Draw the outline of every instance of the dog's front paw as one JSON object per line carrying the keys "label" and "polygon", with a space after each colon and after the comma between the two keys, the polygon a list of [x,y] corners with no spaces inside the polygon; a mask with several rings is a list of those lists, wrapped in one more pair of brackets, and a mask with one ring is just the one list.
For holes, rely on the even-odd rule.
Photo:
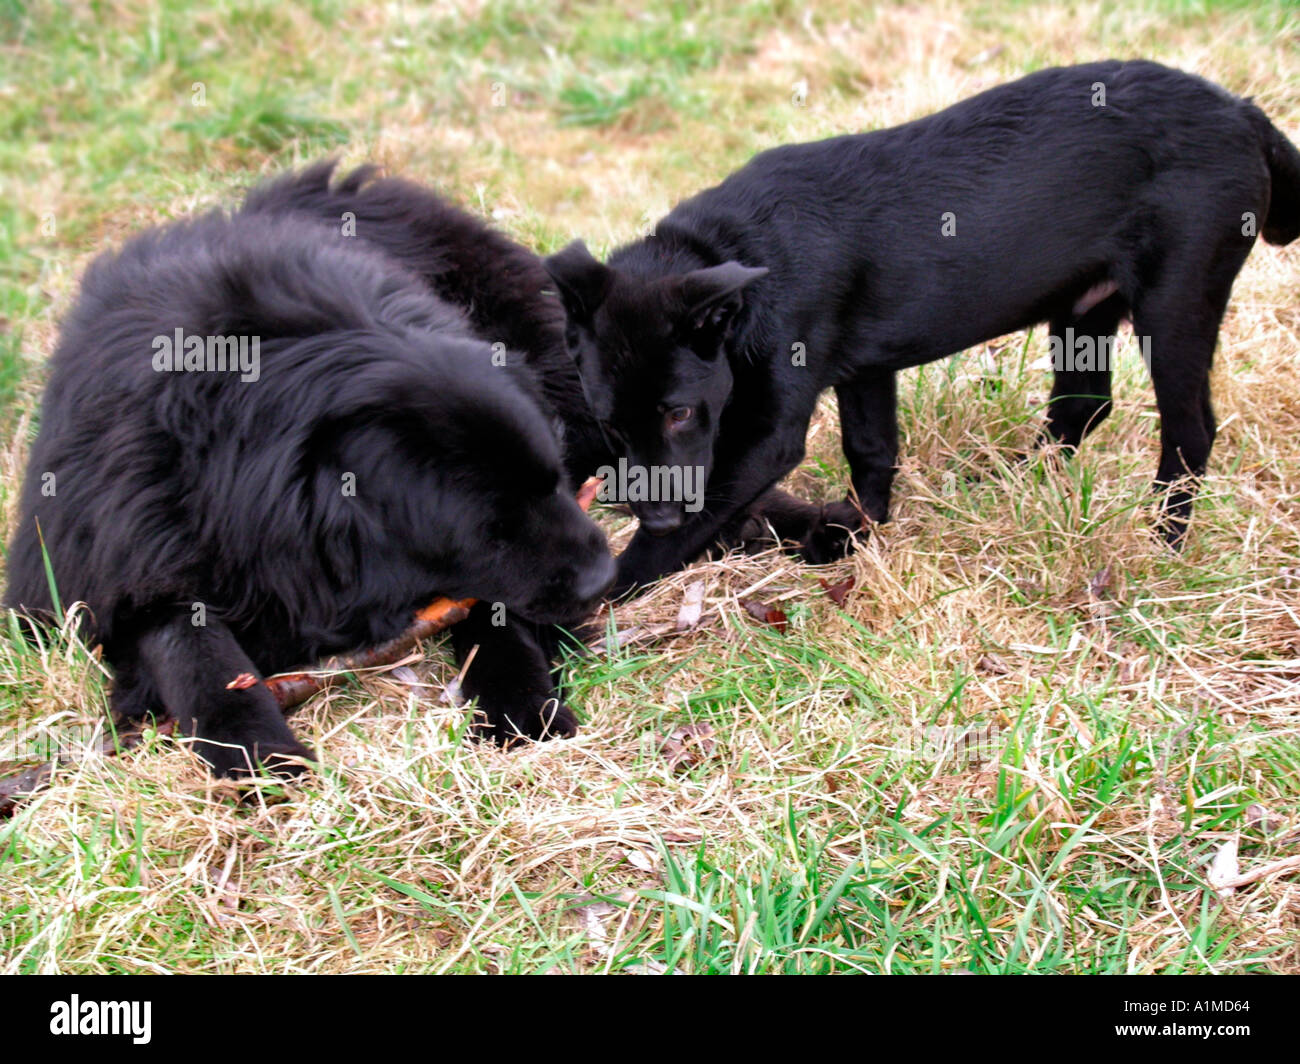
{"label": "dog's front paw", "polygon": [[750,511],[743,514],[723,529],[710,552],[713,557],[732,550],[739,550],[747,554],[756,554],[770,549],[783,539],[801,540],[807,534],[807,527],[801,528],[795,536],[783,531],[774,537],[774,528],[763,513]]}
{"label": "dog's front paw", "polygon": [[291,737],[286,741],[208,737],[195,739],[191,747],[210,767],[215,776],[232,779],[245,779],[261,775],[268,775],[287,780],[296,779],[307,772],[316,759],[311,749]]}
{"label": "dog's front paw", "polygon": [[227,692],[226,712],[220,715],[211,715],[202,721],[182,722],[182,732],[193,736],[192,749],[210,766],[215,776],[237,779],[268,775],[288,780],[302,776],[316,759],[312,750],[299,741],[263,687],[257,687],[249,691]]}
{"label": "dog's front paw", "polygon": [[573,738],[579,730],[578,722],[572,710],[562,702],[554,698],[549,700],[539,709],[481,710],[481,718],[474,725],[473,734],[477,739],[493,741],[504,749],[528,741],[544,741],[556,738]]}
{"label": "dog's front paw", "polygon": [[823,508],[821,516],[812,526],[800,544],[799,554],[809,564],[824,564],[843,559],[854,546],[854,533],[862,529],[863,523],[857,508],[848,502],[831,503]]}

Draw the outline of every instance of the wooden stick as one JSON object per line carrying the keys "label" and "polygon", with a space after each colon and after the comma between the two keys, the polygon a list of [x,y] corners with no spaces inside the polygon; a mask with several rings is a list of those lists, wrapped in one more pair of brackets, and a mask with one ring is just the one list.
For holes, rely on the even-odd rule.
{"label": "wooden stick", "polygon": [[[467,617],[476,599],[457,600],[439,599],[418,612],[412,625],[392,640],[349,656],[331,658],[322,663],[319,672],[302,672],[274,675],[262,681],[274,697],[281,710],[288,711],[337,681],[340,676],[355,671],[391,665],[406,657],[419,642],[438,634]],[[254,679],[248,674],[242,674],[227,686],[252,686],[243,678]]]}

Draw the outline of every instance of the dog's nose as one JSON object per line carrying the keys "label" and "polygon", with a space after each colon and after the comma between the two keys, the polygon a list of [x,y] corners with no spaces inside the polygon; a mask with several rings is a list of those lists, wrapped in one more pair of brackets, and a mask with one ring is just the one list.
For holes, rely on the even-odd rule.
{"label": "dog's nose", "polygon": [[683,512],[680,505],[673,503],[657,503],[634,508],[642,529],[653,535],[664,535],[678,529],[683,524]]}
{"label": "dog's nose", "polygon": [[596,562],[580,570],[573,587],[574,597],[581,602],[590,602],[602,598],[614,583],[617,567],[613,558],[606,553]]}

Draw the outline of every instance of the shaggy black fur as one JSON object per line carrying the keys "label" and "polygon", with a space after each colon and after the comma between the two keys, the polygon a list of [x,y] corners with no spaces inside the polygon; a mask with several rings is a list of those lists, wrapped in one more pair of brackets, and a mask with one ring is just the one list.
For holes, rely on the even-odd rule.
{"label": "shaggy black fur", "polygon": [[[1147,348],[1161,422],[1162,529],[1175,546],[1185,534],[1197,478],[1205,471],[1215,433],[1208,378],[1219,325],[1234,280],[1257,236],[1281,245],[1300,235],[1300,156],[1258,108],[1199,78],[1140,60],[1044,70],[898,128],[769,150],[719,185],[677,206],[648,237],[618,250],[602,266],[577,242],[547,261],[568,311],[569,339],[596,411],[634,464],[711,468],[704,510],[686,515],[680,505],[641,505],[642,526],[619,562],[619,589],[647,582],[697,556],[732,516],[801,461],[809,420],[822,390],[835,388],[855,497],[832,505],[819,520],[789,525],[811,561],[827,560],[846,548],[849,529],[887,517],[896,452],[895,373],[1045,320],[1070,356],[1081,339],[1100,345],[1127,316]],[[1049,437],[1073,449],[1110,412],[1110,367],[1067,357],[1058,366],[1046,423]]]}
{"label": "shaggy black fur", "polygon": [[[346,236],[341,217],[329,224],[290,203],[299,194],[328,195],[328,165],[257,191],[241,213],[214,213],[147,232],[91,265],[55,353],[10,555],[7,603],[39,618],[53,613],[43,551],[63,603],[85,600],[115,676],[112,707],[124,717],[169,714],[219,774],[240,775],[257,763],[290,775],[312,754],[294,738],[265,688],[227,689],[237,674],[278,671],[391,638],[407,626],[415,610],[440,595],[503,604],[508,622],[500,629],[480,619],[483,640],[498,640],[466,678],[496,738],[571,733],[575,723],[551,686],[543,626],[579,621],[608,587],[614,571],[603,536],[575,504],[545,390],[548,380],[521,354],[549,305],[538,269],[511,270],[512,246],[485,226],[415,187],[376,181],[373,198],[401,216],[403,200],[429,227],[406,240],[431,263],[441,254],[456,278],[435,293],[417,262],[379,250],[392,241]],[[179,331],[186,337],[258,337],[260,361],[255,381],[230,370],[157,371],[158,339]],[[363,200],[368,174],[354,174],[339,187]]]}
{"label": "shaggy black fur", "polygon": [[[541,392],[543,407],[562,446],[562,455],[571,485],[580,484],[614,456],[583,395],[581,379],[565,345],[563,307],[546,290],[553,287],[540,257],[420,185],[394,177],[378,177],[374,167],[362,167],[332,183],[333,163],[325,162],[262,185],[248,193],[242,212],[259,216],[299,213],[325,224],[332,233],[373,246],[421,278],[439,297],[464,309],[479,337],[522,355]],[[543,663],[556,656],[560,640],[554,626],[537,624],[512,614],[504,625],[495,603],[483,601],[451,633],[459,665],[463,666],[473,651],[473,663],[464,677],[463,692],[489,710],[488,730],[502,743],[519,734],[539,738],[543,722],[548,734],[573,735],[578,724]],[[536,716],[536,706],[549,705],[546,721]]]}

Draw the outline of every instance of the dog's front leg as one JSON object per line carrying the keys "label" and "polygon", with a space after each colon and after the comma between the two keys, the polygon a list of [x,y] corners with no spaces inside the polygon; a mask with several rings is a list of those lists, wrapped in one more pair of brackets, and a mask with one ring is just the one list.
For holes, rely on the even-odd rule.
{"label": "dog's front leg", "polygon": [[472,609],[467,619],[451,628],[457,663],[463,667],[471,652],[475,655],[463,679],[463,694],[477,699],[480,718],[474,725],[474,734],[506,746],[525,739],[538,740],[576,735],[578,723],[553,683],[550,666],[554,640],[549,626],[540,626],[506,612],[501,604],[481,602]]}
{"label": "dog's front leg", "polygon": [[212,617],[197,625],[190,610],[179,611],[144,631],[136,640],[135,669],[147,674],[147,681],[182,735],[194,738],[193,750],[211,766],[215,774],[228,777],[247,776],[261,768],[285,778],[301,774],[315,755],[295,738],[272,694],[261,681],[258,671],[229,628]]}
{"label": "dog's front leg", "polygon": [[733,461],[714,468],[701,510],[689,516],[680,527],[665,535],[653,535],[642,528],[638,530],[627,548],[618,558],[618,576],[610,597],[619,597],[636,587],[645,585],[688,564],[719,540],[732,524],[734,518],[795,467],[803,457],[807,423],[805,419],[765,437]]}
{"label": "dog's front leg", "polygon": [[897,406],[895,374],[891,369],[859,373],[852,381],[836,387],[842,434],[842,446],[850,466],[852,482],[862,513],[876,523],[884,523],[888,518],[893,479],[897,462],[898,444]]}
{"label": "dog's front leg", "polygon": [[826,514],[825,507],[795,497],[779,488],[771,488],[749,507],[738,512],[723,530],[715,544],[720,553],[739,548],[748,553],[758,553],[775,545],[804,544],[808,537],[823,524]]}
{"label": "dog's front leg", "polygon": [[811,564],[823,564],[842,558],[853,544],[853,534],[863,528],[864,518],[883,524],[888,518],[893,478],[897,462],[898,440],[895,373],[891,370],[865,371],[848,382],[836,387],[842,434],[842,446],[850,465],[854,495],[826,505],[800,541],[800,555]]}

